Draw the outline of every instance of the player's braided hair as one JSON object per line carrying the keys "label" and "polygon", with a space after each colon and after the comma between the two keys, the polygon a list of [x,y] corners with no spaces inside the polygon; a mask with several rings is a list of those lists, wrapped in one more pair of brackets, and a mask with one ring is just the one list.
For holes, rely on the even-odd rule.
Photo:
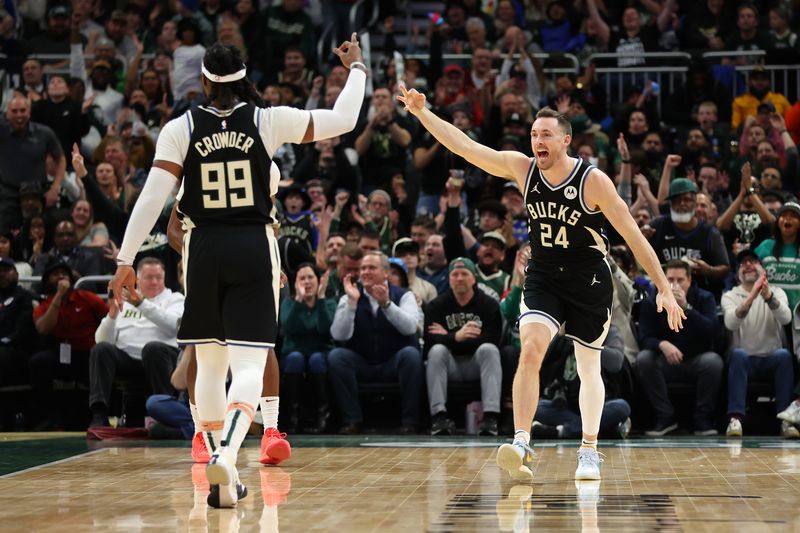
{"label": "player's braided hair", "polygon": [[[214,105],[220,109],[231,109],[235,104],[236,100],[253,104],[259,107],[267,107],[249,79],[246,77],[237,81],[226,83],[212,83],[211,90],[207,98],[207,105]],[[238,72],[244,63],[241,52],[236,46],[216,43],[205,52],[203,63],[212,74],[223,76]]]}

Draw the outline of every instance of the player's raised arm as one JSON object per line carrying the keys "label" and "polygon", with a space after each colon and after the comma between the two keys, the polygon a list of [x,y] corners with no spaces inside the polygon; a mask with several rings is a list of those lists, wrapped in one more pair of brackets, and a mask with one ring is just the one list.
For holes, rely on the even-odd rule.
{"label": "player's raised arm", "polygon": [[367,73],[367,68],[364,63],[356,32],[353,32],[350,41],[346,41],[332,51],[341,59],[343,66],[350,71],[345,85],[331,110],[320,109],[312,110],[307,129],[302,141],[304,143],[335,137],[350,132],[355,128],[364,98]]}
{"label": "player's raised arm", "polygon": [[[417,117],[423,126],[443,145],[452,152],[462,157],[470,163],[495,176],[511,180],[523,180],[530,164],[530,159],[520,152],[508,151],[497,151],[474,141],[453,125],[441,119],[425,107],[425,96],[414,89],[408,91],[401,85],[402,94],[397,96],[398,100],[404,103],[407,110]],[[524,184],[520,183],[521,189]]]}
{"label": "player's raised arm", "polygon": [[630,247],[636,258],[650,276],[658,290],[657,301],[658,312],[665,308],[668,315],[668,323],[671,329],[677,331],[682,328],[682,321],[686,316],[681,308],[677,303],[655,252],[641,232],[629,211],[626,204],[618,194],[610,178],[600,170],[594,169],[587,178],[585,185],[586,205],[599,207],[607,219],[625,240]]}

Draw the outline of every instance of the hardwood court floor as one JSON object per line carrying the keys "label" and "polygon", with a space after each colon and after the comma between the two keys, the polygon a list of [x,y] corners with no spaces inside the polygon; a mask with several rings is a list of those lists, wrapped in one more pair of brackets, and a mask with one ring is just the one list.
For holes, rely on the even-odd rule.
{"label": "hardwood court floor", "polygon": [[[494,464],[495,442],[483,439],[371,438],[355,440],[297,438],[292,459],[282,467],[260,467],[256,441],[249,441],[240,460],[240,473],[250,492],[236,510],[209,510],[204,502],[207,491],[203,467],[192,464],[187,447],[154,447],[143,442],[103,448],[0,477],[0,531],[222,531],[226,532],[361,531],[615,531],[800,531],[800,444],[776,439],[749,440],[739,447],[723,439],[634,440],[605,446],[603,483],[576,485],[573,479],[575,447],[553,442],[538,444],[533,484],[515,485]],[[9,446],[25,445],[24,441],[6,442],[0,434],[0,454]],[[48,441],[49,446],[58,448],[59,438]]]}

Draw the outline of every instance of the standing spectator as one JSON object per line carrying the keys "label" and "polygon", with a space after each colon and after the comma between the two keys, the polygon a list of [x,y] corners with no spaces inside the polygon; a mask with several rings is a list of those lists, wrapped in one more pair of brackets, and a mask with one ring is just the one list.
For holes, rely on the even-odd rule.
{"label": "standing spectator", "polygon": [[54,5],[48,10],[46,23],[47,27],[46,32],[38,34],[31,39],[25,42],[24,46],[27,53],[31,55],[46,54],[69,54],[70,12],[68,7],[64,5]]}
{"label": "standing spectator", "polygon": [[339,433],[348,434],[360,433],[363,419],[358,399],[358,379],[369,381],[392,379],[399,379],[402,398],[402,421],[401,432],[408,434],[415,433],[419,425],[422,378],[422,358],[415,338],[419,309],[412,292],[388,284],[389,267],[387,257],[379,252],[370,252],[364,256],[360,270],[360,285],[351,274],[343,280],[345,294],[339,301],[331,328],[331,335],[335,341],[343,343],[345,347],[332,349],[328,357],[329,370],[344,424]]}
{"label": "standing spectator", "polygon": [[745,119],[750,116],[756,117],[758,108],[761,103],[771,103],[776,113],[783,116],[790,107],[790,104],[783,94],[777,93],[771,91],[771,84],[768,73],[762,67],[758,66],[750,73],[748,84],[748,92],[737,97],[733,100],[732,107],[731,129],[737,129],[741,125],[745,123]]}
{"label": "standing spectator", "polygon": [[281,384],[281,397],[287,408],[283,412],[289,423],[280,426],[290,433],[296,433],[299,428],[301,399],[301,387],[304,373],[312,382],[317,402],[315,408],[316,415],[314,423],[306,430],[311,433],[322,433],[326,431],[330,415],[328,387],[328,370],[327,355],[333,347],[330,330],[336,308],[336,300],[324,297],[328,275],[320,280],[312,264],[308,263],[299,267],[296,274],[294,298],[285,298],[281,304],[280,320],[283,333],[283,342],[281,349],[280,367],[282,375]]}
{"label": "standing spectator", "polygon": [[766,270],[768,281],[775,286],[784,289],[788,298],[789,308],[794,312],[800,300],[800,265],[797,261],[798,255],[798,231],[800,231],[800,205],[794,202],[786,202],[777,213],[777,218],[773,232],[773,238],[764,240],[755,250],[763,265]]}
{"label": "standing spectator", "polygon": [[0,294],[3,304],[0,308],[0,382],[2,386],[28,383],[28,360],[36,341],[36,333],[32,319],[33,305],[33,294],[18,285],[18,274],[14,261],[9,257],[1,257],[0,262]]}
{"label": "standing spectator", "polygon": [[[753,250],[745,249],[737,255],[739,285],[724,294],[722,300],[725,327],[733,333],[732,351],[729,357],[728,380],[728,409],[729,422],[725,436],[743,436],[742,422],[744,418],[748,378],[772,379],[775,385],[776,411],[781,412],[791,403],[794,378],[791,353],[785,348],[786,340],[783,328],[791,321],[792,314],[789,308],[787,296],[781,288],[770,286],[760,259]],[[781,425],[782,436],[795,438],[800,437],[800,432],[791,424],[784,420]]]}
{"label": "standing spectator", "polygon": [[737,28],[730,33],[725,41],[725,49],[735,51],[768,50],[772,48],[772,40],[770,34],[766,31],[759,28],[759,16],[758,9],[755,4],[746,2],[739,5],[737,9]]}
{"label": "standing spectator", "polygon": [[112,384],[116,380],[138,383],[145,381],[153,394],[170,394],[174,392],[169,380],[176,366],[179,351],[176,336],[184,305],[184,296],[165,287],[165,275],[164,264],[158,259],[147,257],[142,259],[137,266],[137,292],[123,294],[124,305],[120,310],[113,298],[109,300],[108,314],[101,322],[95,333],[96,345],[92,347],[89,356],[89,377],[90,391],[89,404],[92,414],[90,427],[107,426]]}
{"label": "standing spectator", "polygon": [[22,223],[19,190],[23,182],[35,182],[44,186],[46,182],[45,160],[48,153],[57,163],[55,181],[45,194],[46,208],[55,205],[59,195],[66,168],[66,160],[57,137],[49,127],[31,121],[31,103],[29,99],[18,92],[9,103],[5,120],[0,121],[0,222],[4,228],[19,228]]}
{"label": "standing spectator", "polygon": [[479,246],[476,254],[478,266],[476,273],[479,289],[498,302],[509,287],[510,281],[510,275],[501,269],[506,257],[507,245],[505,237],[497,231],[491,231],[483,234],[478,240]]}
{"label": "standing spectator", "polygon": [[205,49],[201,43],[201,32],[196,22],[190,18],[183,18],[178,22],[177,35],[180,44],[174,51],[174,69],[172,73],[172,83],[173,97],[175,101],[190,102],[195,96],[203,94],[202,86],[197,73],[201,67]]}
{"label": "standing spectator", "polygon": [[51,412],[53,407],[52,389],[53,379],[67,379],[89,384],[89,352],[95,344],[95,333],[102,319],[108,312],[108,306],[93,292],[73,288],[75,280],[69,265],[57,260],[52,260],[42,274],[43,290],[49,296],[32,312],[37,333],[45,337],[46,349],[33,355],[29,362],[30,375],[36,401],[34,405],[34,420],[39,422],[40,428],[53,428],[56,422]]}
{"label": "standing spectator", "polygon": [[105,36],[112,41],[117,51],[129,61],[132,59],[136,52],[136,48],[131,33],[134,31],[131,29],[129,34],[128,23],[128,18],[125,12],[120,9],[115,9],[111,14],[105,24]]}
{"label": "standing spectator", "polygon": [[727,246],[730,250],[735,243],[753,250],[771,234],[776,218],[769,210],[761,199],[760,190],[756,181],[751,178],[750,163],[745,163],[742,168],[742,182],[739,189],[739,193],[730,205],[716,222],[716,226],[725,238]]}
{"label": "standing spectator", "polygon": [[31,102],[36,101],[44,97],[47,88],[44,82],[43,66],[38,59],[26,59],[22,65],[22,82],[21,86],[11,89],[4,94],[2,104],[4,112],[16,92],[26,95]]}
{"label": "standing spectator", "polygon": [[303,0],[284,0],[279,4],[268,8],[265,13],[266,21],[266,28],[262,29],[265,42],[261,69],[263,73],[276,72],[282,68],[282,59],[287,48],[292,45],[297,46],[309,60],[314,60],[316,43],[312,20],[303,8]]}
{"label": "standing spectator", "polygon": [[589,13],[597,26],[598,40],[601,46],[607,46],[609,51],[625,55],[617,60],[619,67],[644,65],[646,61],[642,54],[646,52],[651,52],[660,50],[659,41],[660,33],[666,29],[671,15],[670,2],[664,2],[656,22],[651,21],[647,24],[642,24],[641,15],[635,7],[627,7],[623,12],[620,31],[612,31],[598,13],[594,0],[588,0]]}
{"label": "standing spectator", "polygon": [[681,39],[683,47],[692,50],[722,50],[725,45],[724,39],[728,35],[732,25],[733,15],[728,7],[732,7],[729,2],[727,7],[724,0],[706,0],[702,2],[695,3],[691,9],[690,14],[686,19],[686,24]]}
{"label": "standing spectator", "polygon": [[82,137],[89,132],[90,126],[88,111],[93,102],[91,98],[82,103],[72,100],[69,96],[69,89],[65,80],[62,75],[52,75],[48,83],[47,97],[32,103],[31,120],[38,123],[43,124],[51,128],[57,137],[65,154],[71,151],[73,143],[79,143]]}
{"label": "standing spectator", "polygon": [[359,164],[365,177],[370,177],[370,182],[363,185],[367,192],[377,188],[387,189],[391,178],[392,169],[404,168],[406,151],[412,140],[411,127],[407,119],[398,115],[393,97],[388,88],[382,87],[374,90],[366,121],[356,128],[354,145],[359,157]]}
{"label": "standing spectator", "polygon": [[465,381],[480,379],[484,418],[480,430],[481,435],[498,435],[502,374],[499,348],[502,321],[497,301],[476,288],[476,267],[469,258],[460,257],[451,261],[448,269],[450,290],[439,296],[427,306],[425,316],[425,345],[430,346],[426,370],[429,402],[432,419],[431,435],[450,435],[455,426],[448,417],[446,408],[448,380]]}
{"label": "standing spectator", "polygon": [[640,311],[639,332],[641,352],[637,355],[636,361],[645,394],[655,413],[655,423],[653,428],[644,433],[649,436],[662,436],[678,428],[673,405],[668,397],[667,383],[671,381],[689,381],[695,386],[696,402],[694,414],[694,430],[696,435],[716,435],[718,431],[714,427],[714,416],[720,383],[722,378],[723,362],[720,356],[712,350],[712,343],[715,338],[718,327],[715,302],[712,294],[692,284],[691,270],[687,262],[672,259],[666,266],[666,275],[678,303],[686,314],[687,320],[682,330],[676,332],[669,329],[666,318],[658,315],[654,296],[644,300]]}

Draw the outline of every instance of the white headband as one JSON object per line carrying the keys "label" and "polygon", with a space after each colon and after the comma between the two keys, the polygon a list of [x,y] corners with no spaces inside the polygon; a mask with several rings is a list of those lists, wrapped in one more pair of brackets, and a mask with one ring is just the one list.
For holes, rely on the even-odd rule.
{"label": "white headband", "polygon": [[204,64],[201,67],[202,74],[211,81],[217,83],[226,83],[236,81],[243,79],[246,75],[246,68],[244,67],[240,70],[234,73],[220,76],[212,73],[208,71]]}

